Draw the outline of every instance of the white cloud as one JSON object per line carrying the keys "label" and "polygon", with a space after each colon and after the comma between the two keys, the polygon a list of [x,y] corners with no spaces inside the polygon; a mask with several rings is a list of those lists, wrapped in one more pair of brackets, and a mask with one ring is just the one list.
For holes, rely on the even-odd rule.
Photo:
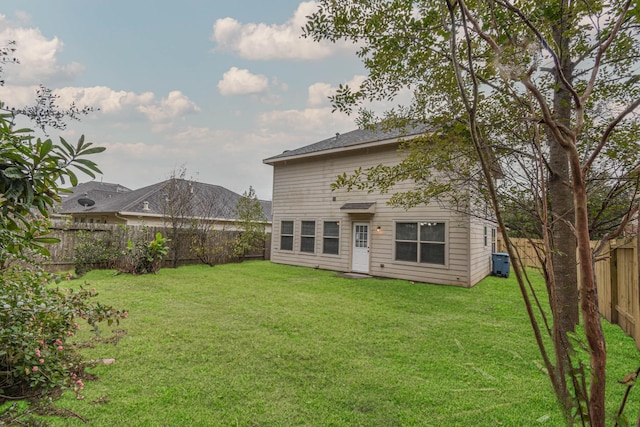
{"label": "white cloud", "polygon": [[171,91],[167,98],[163,98],[160,102],[152,105],[142,105],[138,107],[138,110],[145,114],[150,121],[156,123],[163,123],[180,117],[189,114],[195,113],[200,111],[199,107],[180,91]]}
{"label": "white cloud", "polygon": [[24,11],[19,10],[15,12],[15,15],[21,25],[31,25],[31,23],[32,19],[30,14]]}
{"label": "white cloud", "polygon": [[[84,66],[76,62],[68,64],[58,64],[56,56],[64,47],[63,43],[56,37],[49,39],[42,35],[39,29],[22,27],[6,19],[6,15],[0,15],[0,40],[16,42],[16,57],[20,60],[20,65],[4,67],[4,72],[8,83],[20,85],[29,85],[71,80],[84,71]],[[27,19],[22,13],[19,18],[23,20]]]}
{"label": "white cloud", "polygon": [[223,78],[219,81],[217,86],[220,92],[223,96],[259,93],[267,91],[269,84],[268,78],[266,76],[253,74],[246,69],[238,69],[237,67],[233,67],[223,74]]}
{"label": "white cloud", "polygon": [[353,118],[341,113],[332,113],[330,108],[308,108],[303,110],[287,110],[273,111],[261,114],[259,119],[262,125],[268,126],[271,128],[279,128],[286,129],[292,133],[300,133],[309,135],[308,139],[300,144],[300,146],[312,143],[323,138],[329,137],[336,132],[343,132],[353,130],[356,126]]}
{"label": "white cloud", "polygon": [[8,86],[0,86],[0,98],[8,107],[17,108],[21,108],[33,104],[38,86]]}
{"label": "white cloud", "polygon": [[[136,93],[129,91],[117,91],[104,86],[86,87],[66,87],[55,90],[54,94],[59,97],[58,104],[63,108],[73,103],[80,108],[86,106],[99,109],[96,114],[110,116],[128,121],[138,113],[143,116],[153,124],[152,131],[157,132],[163,131],[173,126],[173,122],[186,116],[200,111],[199,107],[180,91],[172,91],[164,98],[157,100],[155,94],[151,92]],[[113,126],[123,126],[117,123]],[[31,103],[33,98],[32,94]]]}
{"label": "white cloud", "polygon": [[86,87],[66,87],[55,90],[54,93],[59,97],[60,105],[68,105],[74,102],[78,107],[87,106],[100,109],[100,111],[106,114],[110,114],[117,113],[130,106],[148,105],[153,102],[154,96],[152,92],[147,92],[140,94],[124,91],[116,91],[110,88],[104,86]]}
{"label": "white cloud", "polygon": [[[338,88],[337,86],[332,86],[327,83],[319,82],[308,87],[308,98],[307,103],[310,107],[329,106],[329,97],[335,94]],[[347,85],[353,90],[358,90],[367,77],[363,75],[355,75],[351,80],[345,83]]]}
{"label": "white cloud", "polygon": [[316,1],[301,2],[293,16],[286,23],[279,25],[275,24],[271,25],[263,23],[253,23],[243,24],[230,17],[219,19],[214,23],[211,40],[217,43],[216,50],[234,52],[244,58],[254,60],[291,59],[314,60],[324,58],[330,55],[335,51],[346,47],[345,43],[330,43],[326,42],[320,43],[301,37],[302,33],[301,28],[306,24],[306,17],[314,12],[317,8]]}
{"label": "white cloud", "polygon": [[308,100],[307,102],[309,106],[320,106],[327,105],[328,101],[328,97],[335,93],[335,88],[329,84],[320,82],[309,86],[308,91]]}

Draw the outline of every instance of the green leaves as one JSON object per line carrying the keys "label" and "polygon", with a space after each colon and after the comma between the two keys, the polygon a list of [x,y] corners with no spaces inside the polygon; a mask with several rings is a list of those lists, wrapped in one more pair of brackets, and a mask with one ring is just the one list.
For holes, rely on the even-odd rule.
{"label": "green leaves", "polygon": [[74,343],[67,340],[77,332],[80,317],[93,326],[98,326],[99,322],[105,322],[110,325],[122,318],[126,318],[127,313],[91,300],[96,294],[85,289],[64,291],[50,286],[52,276],[36,269],[26,270],[14,264],[0,273],[0,323],[3,327],[0,337],[0,369],[3,373],[2,394],[6,398],[42,397],[53,390],[67,387],[71,389],[78,384],[77,377],[83,371]]}
{"label": "green leaves", "polygon": [[234,241],[233,254],[240,257],[255,253],[263,249],[266,236],[265,227],[267,220],[264,213],[262,205],[256,195],[254,189],[250,186],[248,191],[244,193],[241,199],[236,203],[235,213],[238,219],[236,222],[238,229],[242,230]]}
{"label": "green leaves", "polygon": [[104,147],[98,147],[80,137],[75,145],[68,143],[64,138],[60,138],[60,145],[56,144],[50,139],[34,138],[30,129],[14,129],[10,117],[0,114],[0,193],[2,197],[0,204],[1,225],[4,231],[0,236],[0,267],[8,255],[20,255],[24,249],[30,248],[46,255],[46,245],[57,242],[54,239],[43,237],[47,225],[33,219],[33,211],[36,210],[46,219],[59,199],[58,195],[62,190],[61,186],[69,182],[73,185],[78,184],[78,171],[93,178],[101,172],[96,163],[88,157],[104,151]]}

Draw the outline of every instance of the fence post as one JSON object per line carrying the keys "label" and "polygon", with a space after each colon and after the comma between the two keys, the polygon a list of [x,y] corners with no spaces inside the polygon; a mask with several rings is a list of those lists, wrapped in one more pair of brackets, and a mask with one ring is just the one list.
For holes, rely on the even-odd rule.
{"label": "fence post", "polygon": [[610,322],[613,324],[618,324],[619,320],[618,312],[617,308],[618,302],[618,286],[617,251],[609,241],[607,244],[609,253],[610,295],[610,313],[611,317]]}
{"label": "fence post", "polygon": [[635,293],[636,299],[633,304],[634,310],[634,338],[637,348],[640,349],[640,293],[638,289],[640,286],[640,257],[639,236],[636,235],[633,243],[634,258],[633,256],[634,263],[633,270],[636,274]]}

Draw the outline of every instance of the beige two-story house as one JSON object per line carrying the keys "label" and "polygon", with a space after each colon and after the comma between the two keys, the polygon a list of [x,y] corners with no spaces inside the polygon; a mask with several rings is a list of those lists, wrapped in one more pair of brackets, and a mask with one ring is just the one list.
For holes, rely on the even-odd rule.
{"label": "beige two-story house", "polygon": [[[350,272],[438,284],[471,287],[491,272],[491,255],[495,250],[496,227],[493,222],[455,211],[439,204],[422,205],[408,210],[388,205],[391,194],[369,193],[365,191],[332,190],[331,185],[339,174],[381,164],[397,164],[403,158],[398,146],[400,142],[424,132],[424,128],[406,131],[389,131],[360,129],[267,158],[263,162],[273,166],[272,233],[271,262],[312,267],[343,272]],[[411,188],[412,183],[407,182],[396,186],[395,191]]]}

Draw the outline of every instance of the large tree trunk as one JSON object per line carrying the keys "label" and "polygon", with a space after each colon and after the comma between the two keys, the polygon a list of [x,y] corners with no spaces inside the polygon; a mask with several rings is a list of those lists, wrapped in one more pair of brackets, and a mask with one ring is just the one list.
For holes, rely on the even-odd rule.
{"label": "large tree trunk", "polygon": [[[564,406],[568,416],[571,412],[572,400],[567,389],[566,376],[571,370],[569,359],[571,350],[567,333],[574,332],[579,322],[579,293],[577,273],[577,243],[574,226],[575,222],[574,193],[568,152],[553,136],[552,132],[548,131],[549,157],[549,194],[552,223],[551,228],[551,250],[553,276],[550,282],[550,304],[553,312],[554,326],[554,344],[556,355],[556,368],[554,373],[557,383],[561,388],[558,398]],[[556,88],[553,101],[554,119],[569,130],[571,126],[572,100],[571,95],[561,80],[560,75],[571,85],[573,66],[569,55],[568,40],[564,29],[568,26],[564,17],[554,29],[554,40],[560,48],[560,69],[556,69],[555,78]]]}
{"label": "large tree trunk", "polygon": [[[556,281],[556,289],[558,316],[560,322],[559,329],[564,332],[574,331],[579,322],[579,297],[577,281],[577,274],[576,251],[577,245],[573,225],[575,219],[573,191],[571,185],[571,177],[568,153],[553,137],[549,137],[550,157],[550,172],[549,189],[553,223],[552,229],[553,249],[553,268]],[[569,41],[566,35],[567,18],[563,17],[554,30],[554,38],[560,54],[560,70],[556,70],[555,76],[556,90],[554,94],[553,104],[556,121],[571,129],[572,99],[570,93],[560,80],[560,71],[570,85],[572,81],[573,67],[569,53]]]}
{"label": "large tree trunk", "polygon": [[565,333],[574,331],[579,322],[576,250],[577,246],[575,235],[572,229],[575,215],[574,210],[573,195],[570,186],[568,158],[565,150],[561,148],[557,142],[552,139],[548,142],[550,146],[550,165],[551,169],[549,187],[550,200],[553,222],[552,228],[553,262],[553,270],[555,278],[555,286],[557,317],[559,322],[558,329]]}

